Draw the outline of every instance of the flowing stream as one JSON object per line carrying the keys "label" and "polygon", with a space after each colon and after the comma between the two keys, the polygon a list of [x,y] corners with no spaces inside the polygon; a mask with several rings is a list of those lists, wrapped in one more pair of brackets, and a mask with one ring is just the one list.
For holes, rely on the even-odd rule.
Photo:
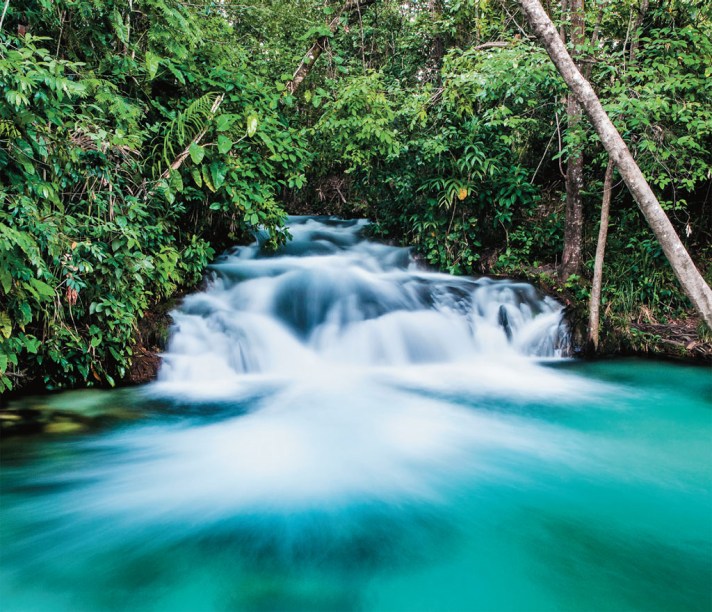
{"label": "flowing stream", "polygon": [[175,324],[158,381],[142,388],[75,392],[21,400],[25,406],[71,410],[98,418],[88,432],[4,440],[0,478],[0,610],[705,610],[712,609],[712,378],[707,368],[628,360],[584,364],[565,358],[569,340],[560,305],[525,283],[454,277],[418,268],[408,250],[366,241],[364,222],[294,217],[290,228],[294,239],[277,254],[264,253],[258,243],[227,252],[211,268],[207,290],[187,297],[174,315]]}

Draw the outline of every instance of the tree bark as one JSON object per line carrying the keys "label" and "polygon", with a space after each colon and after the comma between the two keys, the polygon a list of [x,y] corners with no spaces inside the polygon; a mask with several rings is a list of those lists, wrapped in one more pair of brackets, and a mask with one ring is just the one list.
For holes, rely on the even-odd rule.
{"label": "tree bark", "polygon": [[642,0],[635,23],[633,27],[629,58],[629,63],[632,64],[635,62],[637,50],[639,45],[640,40],[641,28],[646,14],[649,8],[649,0]]}
{"label": "tree bark", "polygon": [[[307,76],[308,76],[316,62],[325,49],[328,42],[328,36],[322,36],[315,41],[305,55],[294,73],[292,78],[286,85],[286,91],[293,95]],[[348,0],[334,16],[327,25],[332,34],[336,32],[340,23],[341,14],[347,13],[364,8],[376,2],[376,0]]]}
{"label": "tree bark", "polygon": [[[580,144],[570,145],[565,180],[566,202],[564,232],[564,242],[559,277],[565,281],[569,276],[580,272],[582,261],[583,239],[583,202],[582,193],[584,185],[584,172],[582,148]],[[574,95],[570,92],[567,98],[567,122],[569,134],[578,130],[582,115],[582,108]]]}
{"label": "tree bark", "polygon": [[1,31],[2,27],[9,5],[9,0],[6,0],[3,9],[2,14],[0,17],[0,29]]}
{"label": "tree bark", "polygon": [[[564,231],[564,243],[559,276],[564,280],[572,274],[579,273],[582,265],[583,237],[583,202],[582,193],[584,186],[583,148],[580,143],[572,144],[570,141],[565,184],[566,198],[566,207]],[[562,12],[570,23],[568,32],[571,45],[571,54],[574,61],[579,54],[579,47],[585,40],[584,9],[584,0],[562,0]],[[579,131],[582,117],[582,107],[573,92],[569,92],[567,99],[567,122],[569,137]]]}
{"label": "tree bark", "polygon": [[[445,53],[445,43],[441,32],[437,32],[432,39],[429,54],[429,62],[432,79],[439,88],[442,83],[441,72],[442,64]],[[427,10],[430,14],[431,24],[438,24],[442,18],[442,0],[428,0]]]}
{"label": "tree bark", "polygon": [[311,47],[302,60],[296,70],[292,78],[286,85],[286,89],[290,94],[294,94],[303,81],[308,75],[325,48],[329,38],[324,36],[319,38]]}
{"label": "tree bark", "polygon": [[551,21],[538,0],[517,0],[535,34],[541,41],[559,72],[579,100],[631,193],[654,233],[683,289],[707,325],[712,329],[712,291],[693,262],[622,138],[606,113],[592,87],[576,67]]}
{"label": "tree bark", "polygon": [[600,320],[600,306],[602,286],[603,268],[609,221],[609,216],[613,182],[614,166],[613,160],[609,157],[604,179],[599,232],[594,264],[594,271],[589,308],[589,341],[593,347],[594,351],[598,351]]}

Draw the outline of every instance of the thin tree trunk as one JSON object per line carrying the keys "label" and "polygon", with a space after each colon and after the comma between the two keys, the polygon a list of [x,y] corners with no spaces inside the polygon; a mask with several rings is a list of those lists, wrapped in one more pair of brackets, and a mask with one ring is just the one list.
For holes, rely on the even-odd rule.
{"label": "thin tree trunk", "polygon": [[314,65],[322,53],[329,39],[325,36],[319,38],[312,46],[301,61],[292,78],[286,85],[286,89],[290,94],[294,94],[303,81],[309,74]]}
{"label": "thin tree trunk", "polygon": [[[429,61],[433,76],[433,80],[438,87],[442,85],[441,70],[442,64],[445,53],[445,45],[442,33],[438,31],[432,39],[429,55]],[[441,0],[429,0],[427,8],[432,24],[437,24],[436,28],[440,27],[439,23],[442,17],[442,5]]]}
{"label": "thin tree trunk", "polygon": [[0,17],[0,29],[2,29],[2,27],[9,5],[9,0],[6,0],[3,9],[2,14]]}
{"label": "thin tree trunk", "polygon": [[559,34],[562,40],[566,42],[567,33],[566,22],[568,15],[568,0],[561,0],[561,21],[559,30]]}
{"label": "thin tree trunk", "polygon": [[598,351],[600,320],[600,307],[604,261],[608,229],[614,170],[615,166],[613,160],[609,157],[604,179],[599,232],[594,264],[594,271],[589,308],[589,341],[593,347],[594,351]]}
{"label": "thin tree trunk", "polygon": [[[583,202],[582,193],[584,185],[584,169],[582,148],[580,144],[570,145],[565,180],[566,202],[564,232],[564,241],[560,271],[560,277],[564,280],[572,274],[579,273],[582,265],[583,233]],[[570,134],[579,130],[582,116],[582,108],[574,95],[569,93],[567,99],[567,129]]]}
{"label": "thin tree trunk", "polygon": [[[602,21],[608,0],[600,0],[599,4],[599,8],[593,32],[590,41],[590,48],[592,53],[595,53],[595,50],[598,43]],[[588,80],[590,77],[594,62],[590,61],[582,67],[579,64],[579,68],[582,72],[583,76]]]}
{"label": "thin tree trunk", "polygon": [[[564,280],[572,274],[579,273],[582,265],[583,235],[583,202],[582,193],[584,186],[583,148],[581,143],[570,144],[565,184],[566,196],[566,206],[564,232],[564,242],[560,272],[560,277]],[[585,40],[584,9],[584,0],[563,0],[562,5],[563,15],[569,23],[569,39],[571,43],[571,53],[574,61],[579,54],[579,47]],[[580,103],[573,93],[569,92],[567,99],[567,121],[569,137],[573,134],[575,138],[579,131],[583,112]]]}
{"label": "thin tree trunk", "polygon": [[640,40],[641,28],[644,19],[649,7],[649,0],[642,0],[640,8],[633,29],[631,36],[631,44],[629,58],[629,63],[632,64],[635,62],[636,55]]}
{"label": "thin tree trunk", "polygon": [[576,67],[551,21],[538,0],[517,0],[533,30],[544,46],[559,72],[580,101],[591,122],[655,235],[683,289],[708,326],[712,329],[712,291],[697,269],[622,138],[606,113],[592,87]]}
{"label": "thin tree trunk", "polygon": [[[326,47],[328,40],[328,36],[320,36],[312,45],[305,55],[294,73],[292,78],[286,85],[286,91],[293,95],[309,74]],[[327,25],[332,34],[336,32],[340,23],[341,14],[350,12],[364,8],[376,2],[376,0],[348,0],[333,17]]]}

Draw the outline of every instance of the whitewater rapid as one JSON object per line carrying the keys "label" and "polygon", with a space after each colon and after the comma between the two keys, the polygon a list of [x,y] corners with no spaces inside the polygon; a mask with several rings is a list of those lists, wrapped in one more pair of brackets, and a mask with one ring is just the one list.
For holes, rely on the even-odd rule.
{"label": "whitewater rapid", "polygon": [[367,222],[308,218],[291,218],[292,239],[278,254],[266,253],[260,243],[233,249],[212,265],[209,285],[206,291],[189,296],[174,314],[175,325],[159,378],[163,390],[228,392],[240,387],[246,375],[325,377],[327,371],[342,368],[404,367],[421,364],[463,364],[492,359],[516,360],[520,355],[554,359],[567,352],[568,336],[561,305],[524,282],[458,277],[426,270],[416,264],[408,249],[376,243],[363,238]]}
{"label": "whitewater rapid", "polygon": [[229,516],[237,512],[281,512],[354,503],[438,499],[453,482],[496,472],[485,457],[492,449],[560,460],[569,444],[541,426],[536,442],[515,415],[506,416],[487,408],[500,402],[563,401],[590,388],[583,380],[541,365],[541,360],[559,359],[569,343],[561,305],[524,282],[450,276],[419,267],[408,249],[376,243],[365,238],[366,222],[307,217],[290,219],[291,241],[277,253],[265,252],[260,241],[228,251],[211,266],[206,290],[187,297],[172,315],[175,323],[157,382],[145,389],[147,396],[190,406],[193,414],[222,414],[219,422],[190,421],[190,427],[132,436],[120,444],[132,446],[133,462],[99,478],[112,481],[109,506],[139,516]]}

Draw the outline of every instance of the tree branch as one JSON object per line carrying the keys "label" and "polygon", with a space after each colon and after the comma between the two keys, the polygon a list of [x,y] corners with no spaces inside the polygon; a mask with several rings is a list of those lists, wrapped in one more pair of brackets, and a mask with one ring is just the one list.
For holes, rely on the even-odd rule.
{"label": "tree branch", "polygon": [[[311,71],[314,65],[325,49],[328,42],[328,36],[320,36],[312,45],[305,55],[295,71],[292,78],[286,85],[286,91],[293,95]],[[375,3],[378,0],[348,0],[334,16],[328,24],[329,31],[333,34],[337,31],[340,21],[342,15],[356,10],[360,13],[360,9]]]}
{"label": "tree branch", "polygon": [[[179,169],[182,164],[188,156],[190,152],[190,147],[195,144],[196,145],[201,142],[208,130],[208,123],[207,121],[205,127],[194,137],[189,145],[177,157],[167,169],[162,173],[160,178],[164,179],[169,177],[171,172]],[[224,94],[220,94],[216,99],[211,108],[209,119],[212,119],[216,113],[224,99]]]}
{"label": "tree branch", "polygon": [[9,5],[9,0],[6,0],[4,6],[2,13],[0,17],[0,29],[2,29],[2,27]]}
{"label": "tree branch", "polygon": [[510,43],[506,41],[490,41],[492,42],[483,43],[471,48],[476,51],[488,49],[493,48],[503,48],[508,47]]}

